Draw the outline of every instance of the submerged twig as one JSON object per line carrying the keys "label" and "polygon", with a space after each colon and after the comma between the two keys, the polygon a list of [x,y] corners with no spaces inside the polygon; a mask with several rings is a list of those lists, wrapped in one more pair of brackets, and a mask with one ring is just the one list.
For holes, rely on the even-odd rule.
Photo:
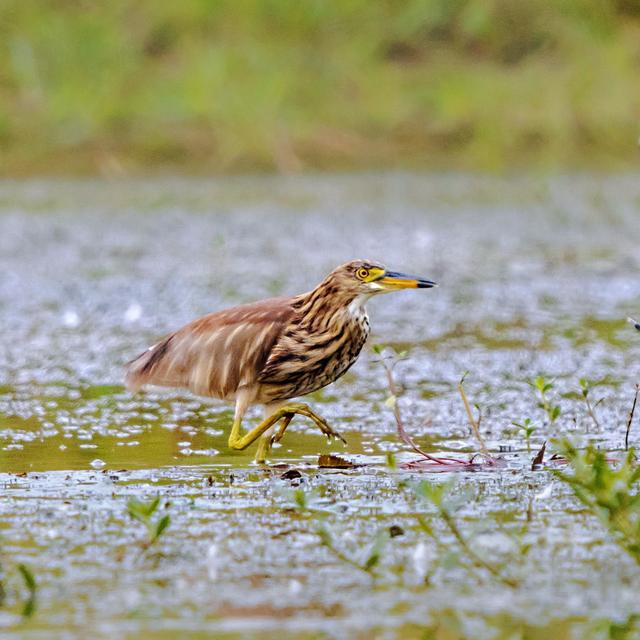
{"label": "submerged twig", "polygon": [[629,436],[636,407],[639,394],[640,396],[640,384],[636,384],[634,398],[631,410],[629,416],[626,429],[625,438],[625,451],[628,451],[629,445]]}

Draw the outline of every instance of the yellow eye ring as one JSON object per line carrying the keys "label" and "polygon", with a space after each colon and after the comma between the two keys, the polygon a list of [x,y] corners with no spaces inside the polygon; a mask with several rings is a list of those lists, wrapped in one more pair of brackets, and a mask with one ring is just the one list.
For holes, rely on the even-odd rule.
{"label": "yellow eye ring", "polygon": [[369,275],[369,271],[365,268],[360,268],[356,273],[357,277],[362,280],[365,280]]}

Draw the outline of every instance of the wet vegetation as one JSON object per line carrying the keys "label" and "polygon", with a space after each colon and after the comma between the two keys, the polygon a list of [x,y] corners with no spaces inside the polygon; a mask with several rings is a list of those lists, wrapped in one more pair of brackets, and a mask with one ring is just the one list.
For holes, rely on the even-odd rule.
{"label": "wet vegetation", "polygon": [[145,503],[134,500],[129,500],[127,504],[127,510],[132,519],[136,520],[143,523],[147,530],[147,540],[142,543],[142,548],[146,550],[158,540],[170,524],[170,516],[167,514],[159,517],[155,520],[152,519],[158,508],[160,503],[160,498],[158,497],[149,502]]}
{"label": "wet vegetation", "polygon": [[375,167],[447,167],[505,171],[515,166],[629,168],[637,164],[638,57],[640,53],[640,8],[636,0],[432,0],[323,2],[316,0],[184,0],[179,3],[133,0],[45,3],[32,0],[4,0],[0,5],[0,137],[4,175],[83,173],[116,176],[162,170],[193,172],[282,171]]}
{"label": "wet vegetation", "polygon": [[[386,175],[323,179],[238,179],[225,182],[179,181],[128,183],[4,183],[0,196],[0,307],[5,341],[0,351],[1,579],[0,635],[8,640],[70,635],[100,637],[307,637],[472,638],[640,638],[639,586],[640,510],[636,454],[640,433],[637,386],[640,375],[640,334],[625,319],[638,313],[639,184],[636,179],[481,180],[467,177]],[[338,383],[310,397],[310,404],[344,433],[349,445],[329,444],[303,420],[295,421],[265,467],[252,464],[252,452],[230,452],[225,445],[232,414],[229,405],[170,391],[131,395],[122,388],[122,365],[153,339],[206,311],[261,297],[305,290],[334,265],[352,256],[356,245],[359,253],[433,277],[443,286],[424,295],[412,292],[372,303],[373,346]]]}
{"label": "wet vegetation", "polygon": [[576,496],[589,512],[597,516],[612,534],[613,538],[640,564],[640,495],[638,491],[640,484],[640,469],[637,465],[635,451],[631,448],[621,460],[608,460],[606,452],[595,449],[591,444],[583,451],[578,450],[571,442],[565,441],[560,445],[564,455],[571,465],[573,474],[555,471],[556,475],[571,487]]}

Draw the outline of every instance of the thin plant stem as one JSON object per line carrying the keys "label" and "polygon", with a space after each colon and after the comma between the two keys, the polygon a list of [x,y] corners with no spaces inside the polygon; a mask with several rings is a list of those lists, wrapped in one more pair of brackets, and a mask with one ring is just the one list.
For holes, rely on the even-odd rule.
{"label": "thin plant stem", "polygon": [[480,431],[478,422],[474,418],[464,387],[464,378],[459,381],[458,390],[461,396],[472,429],[480,445],[480,449],[483,455],[490,459],[491,457]]}
{"label": "thin plant stem", "polygon": [[439,458],[431,455],[419,448],[411,437],[405,430],[403,421],[398,402],[398,389],[393,374],[393,369],[394,365],[383,361],[383,365],[385,369],[389,391],[394,399],[393,408],[393,413],[396,424],[398,435],[402,441],[413,449],[417,453],[432,462],[444,465],[451,463],[459,463],[459,461],[452,458]]}
{"label": "thin plant stem", "polygon": [[[454,518],[448,510],[442,506],[437,505],[438,513],[445,523],[460,546],[475,565],[483,568],[494,577],[507,586],[514,588],[518,586],[519,582],[504,575],[497,567],[486,561],[473,550],[470,546],[460,530]],[[418,521],[422,530],[435,539],[430,527],[424,521],[421,517],[418,517]]]}
{"label": "thin plant stem", "polygon": [[625,451],[628,451],[629,445],[629,436],[632,423],[639,395],[640,395],[640,384],[636,384],[635,391],[634,399],[631,410],[629,416],[626,429],[625,438]]}
{"label": "thin plant stem", "polygon": [[323,546],[329,550],[333,555],[341,561],[369,575],[373,578],[377,577],[378,573],[371,569],[367,569],[351,558],[334,546],[330,538],[329,534],[325,531],[323,536],[323,532],[318,533],[320,536]]}
{"label": "thin plant stem", "polygon": [[587,412],[593,421],[597,430],[600,430],[600,425],[595,414],[593,407],[588,397],[586,395],[585,400],[587,407]]}

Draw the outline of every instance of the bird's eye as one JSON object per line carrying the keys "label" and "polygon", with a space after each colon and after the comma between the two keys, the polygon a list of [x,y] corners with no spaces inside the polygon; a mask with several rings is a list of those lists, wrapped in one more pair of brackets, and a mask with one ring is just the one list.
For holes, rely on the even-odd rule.
{"label": "bird's eye", "polygon": [[360,280],[365,280],[369,275],[369,270],[365,268],[361,268],[357,270],[356,275]]}

